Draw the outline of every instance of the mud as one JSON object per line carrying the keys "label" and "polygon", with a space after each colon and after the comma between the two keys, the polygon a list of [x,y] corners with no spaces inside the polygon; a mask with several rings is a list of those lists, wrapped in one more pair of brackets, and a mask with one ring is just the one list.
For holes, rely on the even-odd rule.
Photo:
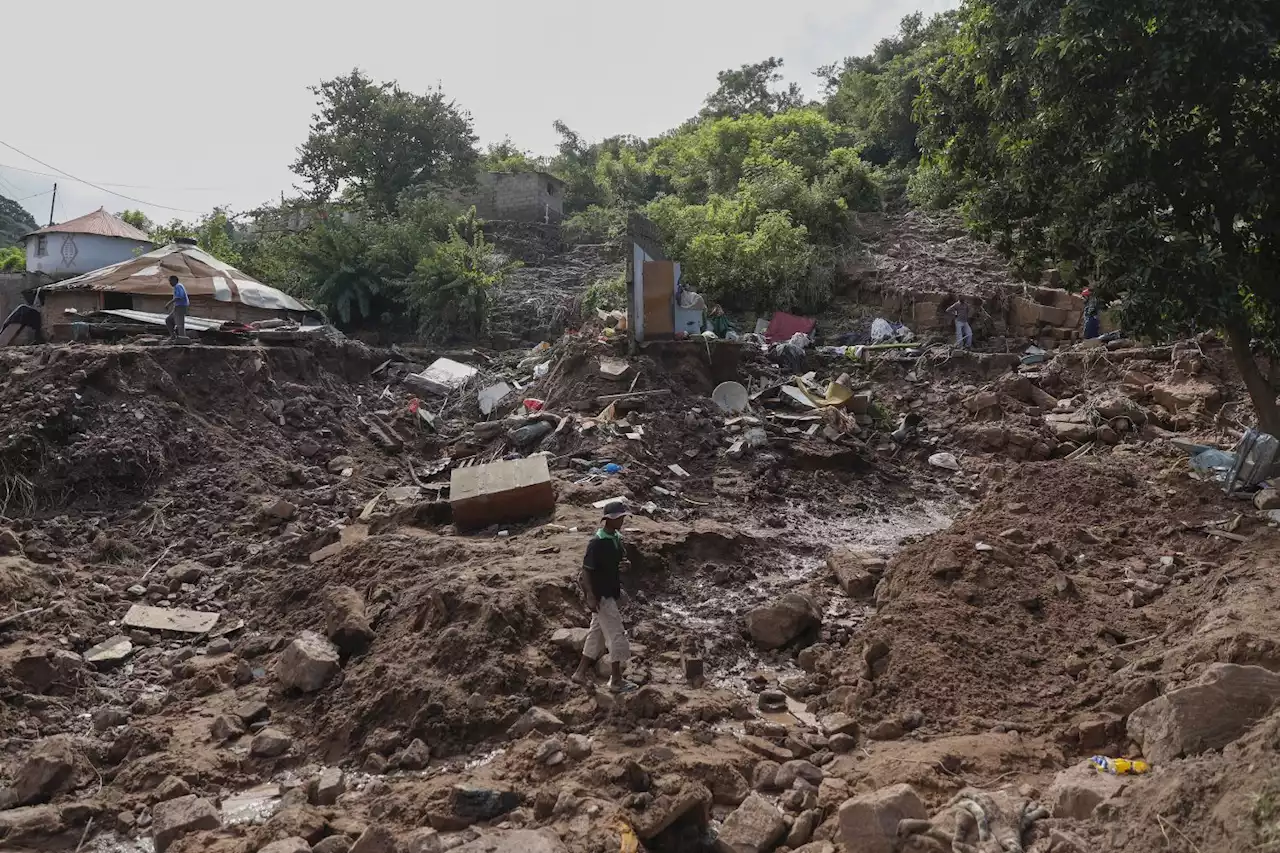
{"label": "mud", "polygon": [[[182,834],[169,849],[252,852],[285,837],[358,839],[369,825],[385,826],[405,853],[417,831],[454,846],[519,828],[547,829],[570,851],[622,850],[621,820],[650,852],[705,850],[771,758],[812,761],[824,784],[762,790],[791,826],[812,810],[818,840],[837,840],[836,815],[845,798],[906,782],[934,809],[965,787],[1045,794],[1059,771],[1093,754],[1134,755],[1124,724],[1132,701],[1190,684],[1210,661],[1280,668],[1274,603],[1275,521],[1190,475],[1171,437],[1208,443],[1227,437],[1242,394],[1214,343],[1164,351],[1135,348],[1101,358],[1069,350],[1013,379],[1002,355],[882,357],[866,365],[810,354],[819,382],[846,372],[873,394],[878,416],[810,436],[756,406],[765,445],[729,455],[746,426],[715,412],[709,390],[728,377],[764,389],[785,376],[757,354],[698,341],[654,346],[632,361],[637,390],[669,390],[621,416],[644,433],[632,440],[601,415],[596,397],[626,390],[599,375],[598,357],[622,354],[589,331],[555,344],[548,376],[525,390],[566,426],[545,441],[559,502],[553,515],[459,536],[436,495],[450,465],[512,453],[501,432],[475,428],[469,408],[445,408],[434,433],[409,409],[409,390],[369,371],[394,356],[353,343],[261,348],[148,345],[35,347],[1,350],[0,604],[0,708],[0,843],[13,850],[153,851],[154,805],[189,792],[212,803],[221,827]],[[1258,803],[1276,783],[1274,716],[1225,750],[1159,767],[1087,819],[1043,823],[1028,836],[1029,849],[1045,850],[1056,827],[1101,850],[1245,849],[1268,838]],[[623,495],[638,509],[623,532],[631,560],[621,608],[637,653],[627,673],[642,689],[625,697],[571,683],[579,647],[552,638],[590,623],[573,578],[601,499]],[[337,670],[313,693],[285,690],[277,673],[284,648],[304,630],[337,637]],[[19,807],[14,786],[37,743],[56,734],[73,737],[77,771]],[[754,641],[744,615],[798,594],[813,604],[821,623],[771,652]],[[134,603],[218,613],[213,631],[200,635],[130,629],[121,622]],[[827,564],[837,548],[880,567],[861,592],[845,592]],[[898,448],[884,426],[908,411],[925,416],[920,445]],[[88,648],[123,633],[133,647],[121,663],[84,661]],[[857,736],[842,744],[823,729],[834,713],[856,722]],[[1066,437],[1047,415],[1078,412],[1085,439]],[[343,771],[341,792],[317,793],[326,767]],[[928,463],[939,449],[959,457],[958,473]],[[1226,522],[1234,539],[1205,534],[1204,523]],[[1106,414],[1122,396],[1127,429]],[[686,678],[688,658],[702,660],[703,679]],[[490,359],[493,371],[523,360],[518,354]],[[1200,400],[1167,389],[1211,388]]]}

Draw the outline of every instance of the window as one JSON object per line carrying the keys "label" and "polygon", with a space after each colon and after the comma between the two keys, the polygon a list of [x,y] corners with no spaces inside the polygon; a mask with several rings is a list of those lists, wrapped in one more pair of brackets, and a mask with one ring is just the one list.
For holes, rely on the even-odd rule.
{"label": "window", "polygon": [[112,292],[108,291],[103,294],[103,310],[133,309],[133,295],[128,293]]}
{"label": "window", "polygon": [[555,184],[549,182],[547,185],[547,190],[549,194],[553,196],[556,195],[557,189]]}
{"label": "window", "polygon": [[48,255],[47,244],[47,236],[37,236],[36,257],[44,257]]}

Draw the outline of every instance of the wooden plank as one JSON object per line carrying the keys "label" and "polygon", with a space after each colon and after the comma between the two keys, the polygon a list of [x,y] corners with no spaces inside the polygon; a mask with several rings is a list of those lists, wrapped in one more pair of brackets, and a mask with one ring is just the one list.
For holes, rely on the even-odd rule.
{"label": "wooden plank", "polygon": [[219,617],[218,613],[201,612],[179,608],[161,608],[138,604],[133,604],[123,620],[123,624],[130,627],[152,630],[161,630],[197,634],[207,633],[216,623]]}

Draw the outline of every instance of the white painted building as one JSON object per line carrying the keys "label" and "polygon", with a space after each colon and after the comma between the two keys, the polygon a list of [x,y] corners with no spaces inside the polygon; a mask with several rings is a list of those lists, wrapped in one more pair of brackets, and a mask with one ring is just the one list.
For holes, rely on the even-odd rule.
{"label": "white painted building", "polygon": [[27,272],[40,272],[57,279],[79,275],[127,260],[152,249],[153,245],[147,234],[100,208],[96,211],[69,221],[39,229],[24,236]]}

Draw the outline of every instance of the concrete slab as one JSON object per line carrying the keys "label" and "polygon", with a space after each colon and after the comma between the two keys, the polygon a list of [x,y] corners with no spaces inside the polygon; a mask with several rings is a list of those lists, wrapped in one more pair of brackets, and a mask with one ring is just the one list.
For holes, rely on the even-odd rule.
{"label": "concrete slab", "polygon": [[451,473],[450,500],[454,522],[459,530],[474,530],[494,524],[514,522],[554,512],[555,498],[546,456],[537,455],[523,459],[499,461],[486,464],[454,469]]}

